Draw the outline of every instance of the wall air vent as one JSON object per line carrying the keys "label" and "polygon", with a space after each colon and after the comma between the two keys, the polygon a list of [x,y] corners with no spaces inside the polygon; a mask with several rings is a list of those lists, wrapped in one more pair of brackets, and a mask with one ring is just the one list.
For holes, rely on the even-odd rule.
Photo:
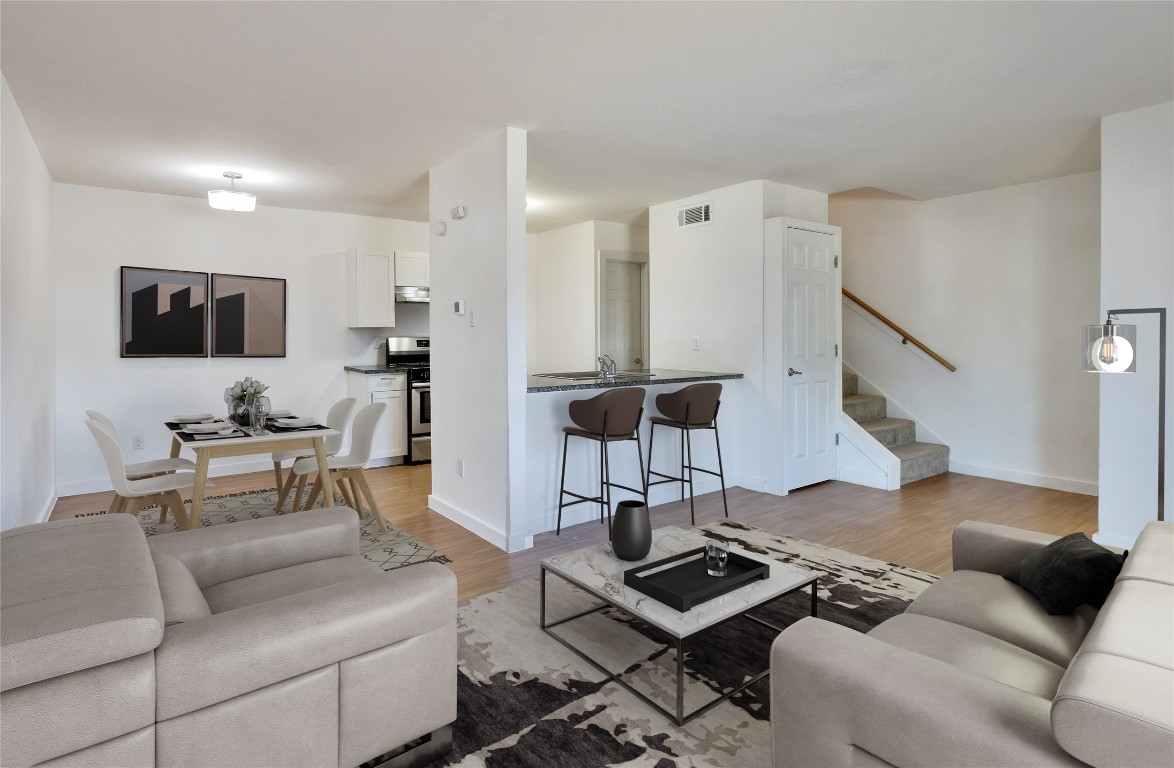
{"label": "wall air vent", "polygon": [[703,225],[711,223],[711,204],[707,202],[697,205],[686,207],[679,209],[677,215],[678,227],[683,228]]}

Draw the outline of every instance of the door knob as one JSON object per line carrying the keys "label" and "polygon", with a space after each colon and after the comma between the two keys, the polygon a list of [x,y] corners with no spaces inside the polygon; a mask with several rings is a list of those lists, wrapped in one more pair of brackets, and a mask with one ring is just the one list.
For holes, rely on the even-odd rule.
{"label": "door knob", "polygon": [[796,370],[792,368],[788,368],[788,376],[802,375],[802,371],[796,371]]}

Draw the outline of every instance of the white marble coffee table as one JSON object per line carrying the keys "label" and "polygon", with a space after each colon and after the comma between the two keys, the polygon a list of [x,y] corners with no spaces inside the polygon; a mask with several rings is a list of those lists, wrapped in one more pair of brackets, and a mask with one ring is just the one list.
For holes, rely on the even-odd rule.
{"label": "white marble coffee table", "polygon": [[[684,643],[695,635],[733,618],[744,617],[777,631],[782,629],[747,613],[753,608],[810,586],[812,616],[816,615],[816,585],[818,574],[735,547],[731,551],[770,565],[769,577],[749,584],[694,607],[686,612],[680,612],[624,584],[624,572],[634,567],[704,546],[708,538],[695,530],[667,527],[653,530],[653,545],[648,557],[640,561],[623,561],[615,557],[609,544],[602,544],[545,559],[541,562],[541,590],[540,625],[542,629],[626,689],[681,725],[743,690],[769,674],[769,659],[766,669],[737,687],[689,713],[684,713]],[[676,650],[676,712],[671,712],[622,679],[622,673],[612,672],[552,629],[609,607],[619,609],[665,633]],[[548,571],[603,601],[602,605],[547,623],[546,575]]]}

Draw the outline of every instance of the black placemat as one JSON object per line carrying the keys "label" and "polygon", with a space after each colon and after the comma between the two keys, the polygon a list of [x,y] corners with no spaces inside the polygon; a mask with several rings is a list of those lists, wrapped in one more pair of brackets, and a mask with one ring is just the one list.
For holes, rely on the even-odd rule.
{"label": "black placemat", "polygon": [[217,439],[232,439],[250,436],[240,430],[230,435],[220,435],[216,433],[190,433],[178,429],[176,433],[184,443],[197,443]]}

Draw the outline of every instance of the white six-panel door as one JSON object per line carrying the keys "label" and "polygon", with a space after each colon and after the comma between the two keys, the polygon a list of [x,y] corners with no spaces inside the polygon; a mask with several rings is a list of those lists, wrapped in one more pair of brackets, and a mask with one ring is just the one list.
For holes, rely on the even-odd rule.
{"label": "white six-panel door", "polygon": [[836,271],[836,237],[832,234],[787,227],[784,248],[784,336],[783,366],[784,472],[786,491],[834,478],[838,469],[835,442],[839,388],[837,358],[839,298]]}

